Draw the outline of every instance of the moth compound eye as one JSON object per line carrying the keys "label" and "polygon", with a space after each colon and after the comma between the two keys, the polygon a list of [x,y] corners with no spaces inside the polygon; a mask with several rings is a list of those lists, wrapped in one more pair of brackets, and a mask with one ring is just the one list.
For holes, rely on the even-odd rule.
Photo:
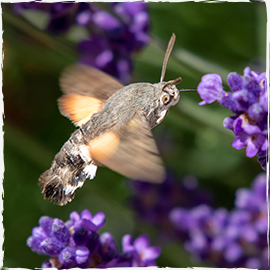
{"label": "moth compound eye", "polygon": [[172,98],[169,94],[166,94],[162,96],[161,99],[162,103],[165,105],[169,104],[170,103]]}

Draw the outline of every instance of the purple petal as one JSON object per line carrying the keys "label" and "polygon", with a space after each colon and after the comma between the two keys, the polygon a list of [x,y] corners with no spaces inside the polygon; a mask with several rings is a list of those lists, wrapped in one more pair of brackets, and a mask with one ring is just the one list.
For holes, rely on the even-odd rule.
{"label": "purple petal", "polygon": [[91,18],[91,12],[88,10],[86,10],[82,12],[77,15],[76,20],[79,25],[86,25],[90,22]]}
{"label": "purple petal", "polygon": [[142,235],[138,237],[134,240],[134,246],[136,250],[140,252],[147,248],[148,247],[150,243],[149,238],[147,235]]}
{"label": "purple petal", "polygon": [[233,130],[233,126],[234,120],[232,117],[226,117],[223,122],[223,125],[226,129]]}
{"label": "purple petal", "polygon": [[78,221],[75,226],[75,229],[82,228],[84,228],[90,232],[95,232],[99,229],[98,228],[94,223],[93,225],[92,221],[85,219],[81,219],[83,220]]}
{"label": "purple petal", "polygon": [[266,72],[262,72],[261,74],[258,74],[258,76],[254,76],[256,79],[258,83],[262,83],[261,82],[266,80]]}
{"label": "purple petal", "polygon": [[28,246],[34,251],[38,253],[44,253],[43,249],[40,244],[41,244],[41,243],[43,240],[39,238],[36,238],[32,236],[30,236],[27,240],[27,246]]}
{"label": "purple petal", "polygon": [[250,269],[260,269],[261,267],[261,263],[259,258],[254,258],[250,257],[252,258],[248,258],[245,264],[245,268],[246,267]]}
{"label": "purple petal", "polygon": [[118,29],[121,27],[121,23],[114,17],[112,15],[105,11],[100,10],[100,11],[95,12],[92,18],[93,21],[96,25],[104,30],[110,30],[110,31]]}
{"label": "purple petal", "polygon": [[258,83],[255,79],[250,79],[244,78],[243,83],[244,81],[243,87],[247,90],[249,94],[252,94],[248,96],[250,97],[248,98],[253,98],[255,102],[259,96],[259,95],[261,91],[260,85]]}
{"label": "purple petal", "polygon": [[252,195],[249,189],[243,188],[241,188],[236,191],[236,196],[235,205],[239,208],[245,208],[249,205],[250,201],[251,197],[252,198],[251,194]]}
{"label": "purple petal", "polygon": [[242,239],[243,239],[248,242],[251,243],[253,243],[257,241],[258,240],[258,236],[255,230],[254,231],[254,227],[250,224],[249,224],[245,226],[244,225],[241,235]]}
{"label": "purple petal", "polygon": [[221,105],[234,112],[240,111],[239,110],[239,105],[234,98],[233,94],[232,93],[224,92],[223,91],[222,98],[218,100]]}
{"label": "purple petal", "polygon": [[129,235],[124,235],[122,239],[122,245],[123,251],[124,253],[129,252],[134,250],[134,248],[132,244],[132,237]]}
{"label": "purple petal", "polygon": [[268,151],[263,151],[259,150],[257,154],[258,156],[258,162],[260,163],[263,170],[266,171],[267,168],[266,168],[268,160],[269,160]]}
{"label": "purple petal", "polygon": [[256,144],[250,139],[247,142],[246,152],[246,156],[251,158],[255,156],[257,153],[259,149],[258,148]]}
{"label": "purple petal", "polygon": [[[136,32],[142,33],[143,29],[148,26],[149,21],[149,17],[147,12],[140,12],[135,15],[133,19],[134,19],[133,23],[132,24],[130,27],[130,31],[134,32],[132,33],[138,33]],[[148,36],[147,34],[146,36]]]}
{"label": "purple petal", "polygon": [[32,230],[32,236],[36,238],[38,238],[43,240],[49,236],[49,235],[44,232],[44,230],[40,227],[34,227]]}
{"label": "purple petal", "polygon": [[144,261],[147,260],[153,260],[159,257],[159,256],[161,252],[161,247],[148,247],[148,248],[144,250],[143,255],[143,257],[142,255]]}
{"label": "purple petal", "polygon": [[70,218],[75,224],[75,222],[80,220],[80,215],[75,211],[70,214]]}
{"label": "purple petal", "polygon": [[92,217],[92,221],[96,226],[100,226],[100,227],[104,225],[105,223],[105,214],[102,212],[98,212],[98,214],[97,212],[93,218]]}
{"label": "purple petal", "polygon": [[228,83],[231,89],[235,92],[242,89],[243,81],[242,77],[238,74],[235,72],[231,72],[233,73],[229,73],[228,78],[227,76]]}
{"label": "purple petal", "polygon": [[228,242],[224,236],[219,236],[215,238],[214,238],[211,244],[211,249],[212,249],[216,252],[221,252],[226,246]]}
{"label": "purple petal", "polygon": [[113,53],[112,51],[108,49],[108,50],[103,51],[102,53],[97,56],[95,62],[96,62],[96,66],[100,68],[102,68],[106,66],[108,64],[113,60]]}
{"label": "purple petal", "polygon": [[214,213],[212,213],[213,211],[211,207],[207,205],[199,205],[199,206],[192,209],[191,213],[190,213],[192,217],[198,221],[202,221],[210,217]]}
{"label": "purple petal", "polygon": [[226,260],[230,262],[234,262],[239,259],[242,255],[243,253],[242,249],[238,244],[234,243],[230,245],[229,245],[225,251],[224,256]]}
{"label": "purple petal", "polygon": [[106,250],[115,251],[113,252],[118,253],[118,249],[114,239],[112,235],[110,233],[106,232],[100,235],[100,241],[103,247]]}
{"label": "purple petal", "polygon": [[47,216],[44,216],[39,219],[39,224],[42,228],[43,230],[47,235],[48,236],[50,235],[52,227],[53,219],[51,219],[51,218]]}
{"label": "purple petal", "polygon": [[247,111],[249,104],[249,94],[247,90],[243,89],[236,92],[232,93],[232,99],[236,101],[235,109],[240,112],[244,111],[245,112]]}
{"label": "purple petal", "polygon": [[76,252],[76,262],[79,264],[85,263],[88,259],[90,254],[90,251],[85,247],[81,247],[77,249]]}
{"label": "purple petal", "polygon": [[263,105],[259,103],[254,103],[256,104],[251,105],[248,110],[248,113],[250,117],[257,121],[261,120],[266,113],[266,111],[264,109]]}
{"label": "purple petal", "polygon": [[41,268],[53,268],[52,264],[51,264],[50,260],[47,260],[43,262]]}
{"label": "purple petal", "polygon": [[[221,100],[223,94],[222,81],[221,77],[217,74],[207,74],[203,76],[197,88],[197,90],[203,101],[207,103],[211,103],[217,100]],[[201,105],[204,103],[200,102],[200,106]]]}
{"label": "purple petal", "polygon": [[102,244],[104,244],[110,242],[114,240],[113,235],[112,237],[111,233],[105,232],[104,233],[100,235],[100,240]]}
{"label": "purple petal", "polygon": [[190,235],[191,237],[191,243],[194,249],[198,251],[198,250],[202,250],[206,248],[207,244],[207,240],[205,235],[200,232],[201,231],[195,230],[197,231],[191,231]]}
{"label": "purple petal", "polygon": [[92,221],[92,214],[90,213],[91,212],[86,209],[82,211],[81,214],[81,219],[84,219]]}
{"label": "purple petal", "polygon": [[186,209],[183,209],[179,207],[176,207],[170,211],[169,216],[170,219],[178,229],[185,231],[193,228],[196,226],[196,223],[194,219]]}
{"label": "purple petal", "polygon": [[243,72],[244,76],[250,76],[251,72],[251,71],[250,67],[246,67]]}
{"label": "purple petal", "polygon": [[265,137],[265,140],[261,147],[262,152],[263,151],[266,151],[268,149],[269,145],[268,146],[268,141]]}
{"label": "purple petal", "polygon": [[63,243],[60,242],[53,238],[48,238],[44,240],[40,244],[42,248],[44,254],[51,256],[55,256],[59,255],[61,251],[62,251],[64,247]]}
{"label": "purple petal", "polygon": [[227,233],[230,237],[237,238],[242,225],[247,223],[251,221],[252,217],[250,212],[245,210],[237,209],[236,207],[236,209],[231,211],[229,217],[229,226],[227,226]]}
{"label": "purple petal", "polygon": [[65,225],[63,221],[59,219],[55,219],[53,220],[52,229],[52,235],[59,241],[65,243],[69,240],[70,234],[68,229]]}
{"label": "purple petal", "polygon": [[147,8],[146,2],[145,4],[144,1],[135,1],[133,2],[123,2],[122,4],[125,11],[129,16],[134,16],[139,13],[145,11]]}
{"label": "purple petal", "polygon": [[208,104],[206,101],[202,101],[198,103],[200,106]]}
{"label": "purple petal", "polygon": [[268,220],[266,212],[267,212],[266,208],[265,206],[265,210],[264,213],[266,214],[264,214],[260,213],[260,218],[256,221],[254,225],[255,225],[254,227],[256,231],[257,231],[259,235],[263,235],[267,231],[269,227],[268,226]]}
{"label": "purple petal", "polygon": [[59,256],[59,261],[63,264],[70,264],[74,262],[75,262],[75,249],[74,249],[70,247],[66,247],[66,248],[62,250]]}
{"label": "purple petal", "polygon": [[268,112],[268,97],[269,95],[267,89],[266,90],[260,97],[260,102],[262,105],[266,113]]}
{"label": "purple petal", "polygon": [[233,131],[236,136],[240,134],[240,133],[244,131],[243,130],[242,126],[243,120],[241,116],[237,118],[236,118],[234,122],[233,123]]}
{"label": "purple petal", "polygon": [[252,185],[252,189],[257,197],[259,196],[260,197],[264,199],[266,195],[266,180],[267,182],[266,174],[264,173],[260,173],[255,179]]}
{"label": "purple petal", "polygon": [[234,148],[238,150],[244,148],[246,144],[246,142],[244,138],[242,138],[247,136],[245,134],[241,134],[241,135],[236,137],[232,143],[232,145]]}
{"label": "purple petal", "polygon": [[250,135],[255,134],[260,134],[261,132],[260,128],[257,126],[246,123],[247,124],[242,125],[243,130],[248,134]]}

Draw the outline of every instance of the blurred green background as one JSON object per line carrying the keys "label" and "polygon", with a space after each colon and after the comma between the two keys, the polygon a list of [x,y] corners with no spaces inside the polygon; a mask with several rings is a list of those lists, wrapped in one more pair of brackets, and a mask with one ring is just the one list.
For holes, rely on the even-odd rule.
{"label": "blurred green background", "polygon": [[[151,244],[155,245],[154,231],[137,225],[136,219],[127,202],[130,192],[126,179],[106,168],[99,168],[94,181],[87,181],[82,189],[77,190],[75,199],[66,206],[61,207],[44,200],[38,186],[39,175],[49,168],[54,156],[75,129],[71,122],[59,114],[56,100],[61,94],[58,82],[61,71],[67,66],[77,61],[78,57],[74,40],[76,34],[53,36],[36,28],[20,16],[12,12],[12,4],[2,3],[3,29],[3,47],[4,53],[3,70],[4,118],[4,213],[4,267],[19,267],[30,268],[39,267],[47,257],[35,254],[26,245],[26,240],[34,226],[37,226],[39,217],[45,215],[67,220],[71,211],[80,211],[86,208],[93,213],[100,211],[105,213],[107,222],[102,231],[108,231],[112,233],[120,246],[122,236],[127,233],[135,237],[140,233],[149,232],[152,237]],[[225,82],[228,73],[234,71],[241,74],[246,65],[259,72],[265,71],[266,43],[266,6],[263,2],[243,3],[149,3],[152,41],[147,48],[134,57],[134,65],[133,82],[145,81],[154,83],[159,81],[162,63],[167,43],[172,33],[176,33],[176,43],[169,61],[165,79],[169,80],[181,76],[183,81],[177,88],[196,88],[202,75],[215,72],[220,74]],[[200,99],[197,93],[182,93],[179,104],[172,108],[163,123],[152,131],[157,140],[163,160],[168,168],[175,172],[180,181],[182,176],[190,174],[198,177],[200,186],[206,187],[212,190],[216,198],[216,206],[233,207],[235,189],[248,186],[257,174],[262,171],[256,157],[252,159],[246,158],[244,149],[239,151],[232,148],[233,134],[222,126],[223,119],[231,113],[215,104],[199,107],[198,103]],[[158,260],[158,267],[177,267],[198,266],[191,263],[183,250],[181,243],[174,242],[162,247],[163,252]],[[30,19],[38,23],[42,17],[28,14]]]}

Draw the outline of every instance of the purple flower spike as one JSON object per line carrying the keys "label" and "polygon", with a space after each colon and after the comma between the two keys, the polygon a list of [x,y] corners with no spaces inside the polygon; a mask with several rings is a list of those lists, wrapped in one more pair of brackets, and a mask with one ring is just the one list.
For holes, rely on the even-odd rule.
{"label": "purple flower spike", "polygon": [[[259,270],[268,270],[269,266],[267,262],[268,255],[267,236],[268,227],[267,222],[266,186],[267,180],[266,173],[261,173],[254,180],[251,188],[242,188],[236,191],[235,208],[230,211],[222,208],[214,209],[208,206],[198,206],[190,209],[177,207],[171,210],[170,215],[174,228],[186,236],[184,239],[184,247],[193,257],[202,261],[209,261],[217,267],[224,268],[243,268],[259,266]],[[187,225],[192,223],[192,226]],[[188,221],[192,219],[191,223]]]}
{"label": "purple flower spike", "polygon": [[148,33],[150,22],[147,5],[144,1],[138,2],[130,2],[106,3],[104,9],[94,3],[88,3],[84,2],[76,3],[71,2],[43,3],[36,2],[22,3],[15,3],[13,7],[15,12],[24,16],[23,10],[38,10],[48,14],[49,19],[47,25],[43,29],[55,34],[65,34],[76,24],[88,33],[87,38],[78,40],[78,50],[80,54],[79,63],[93,66],[117,78],[124,84],[130,83],[132,68],[132,55],[140,50],[149,43],[150,38]]}
{"label": "purple flower spike", "polygon": [[109,233],[98,234],[97,230],[105,225],[105,215],[101,211],[94,215],[87,210],[83,210],[80,215],[76,212],[72,212],[68,221],[64,223],[61,219],[52,219],[48,217],[41,217],[39,221],[40,227],[33,228],[32,235],[27,240],[27,245],[35,252],[51,256],[50,260],[45,261],[42,265],[43,268],[50,268],[55,267],[59,269],[82,268],[99,268],[118,267],[147,266],[156,265],[155,259],[160,255],[160,247],[149,247],[150,242],[149,238],[145,235],[137,238],[133,244],[130,236],[125,236],[124,253],[120,254],[113,236]]}
{"label": "purple flower spike", "polygon": [[203,101],[198,104],[200,105],[204,105],[208,103],[212,103],[217,100],[221,100],[224,92],[222,85],[222,81],[221,77],[217,74],[208,74],[203,76],[199,85],[198,86],[197,90]]}
{"label": "purple flower spike", "polygon": [[246,156],[251,158],[258,154],[258,160],[264,170],[266,169],[266,161],[268,156],[265,152],[269,147],[269,143],[267,137],[268,132],[267,127],[268,103],[268,98],[269,94],[266,85],[266,72],[259,74],[248,67],[244,69],[244,75],[241,76],[235,72],[228,74],[228,83],[233,92],[234,93],[224,92],[222,89],[222,82],[220,77],[216,74],[208,74],[202,77],[202,79],[197,89],[203,101],[198,104],[202,105],[217,101],[223,106],[231,110],[234,114],[233,116],[225,118],[223,123],[224,127],[233,131],[236,136],[232,144],[233,148],[240,149],[246,147]]}

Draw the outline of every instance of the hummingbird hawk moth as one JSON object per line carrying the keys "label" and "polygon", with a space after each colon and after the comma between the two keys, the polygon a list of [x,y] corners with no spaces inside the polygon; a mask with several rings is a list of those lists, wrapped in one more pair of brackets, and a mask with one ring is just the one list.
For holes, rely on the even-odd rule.
{"label": "hummingbird hawk moth", "polygon": [[163,81],[169,57],[175,41],[174,33],[169,42],[164,59],[160,82],[155,84],[147,83],[135,83],[125,86],[110,76],[92,67],[83,65],[75,65],[68,68],[64,71],[60,79],[60,85],[64,94],[58,101],[59,109],[62,115],[66,116],[79,128],[74,132],[56,155],[49,170],[45,171],[39,178],[39,183],[44,197],[60,205],[64,205],[73,199],[77,188],[81,187],[87,178],[92,179],[96,176],[97,166],[105,166],[129,178],[142,180],[154,183],[161,183],[165,176],[165,170],[152,134],[151,129],[162,122],[168,111],[169,107],[173,106],[178,102],[180,95],[175,85],[181,82],[181,78],[165,82]]}

